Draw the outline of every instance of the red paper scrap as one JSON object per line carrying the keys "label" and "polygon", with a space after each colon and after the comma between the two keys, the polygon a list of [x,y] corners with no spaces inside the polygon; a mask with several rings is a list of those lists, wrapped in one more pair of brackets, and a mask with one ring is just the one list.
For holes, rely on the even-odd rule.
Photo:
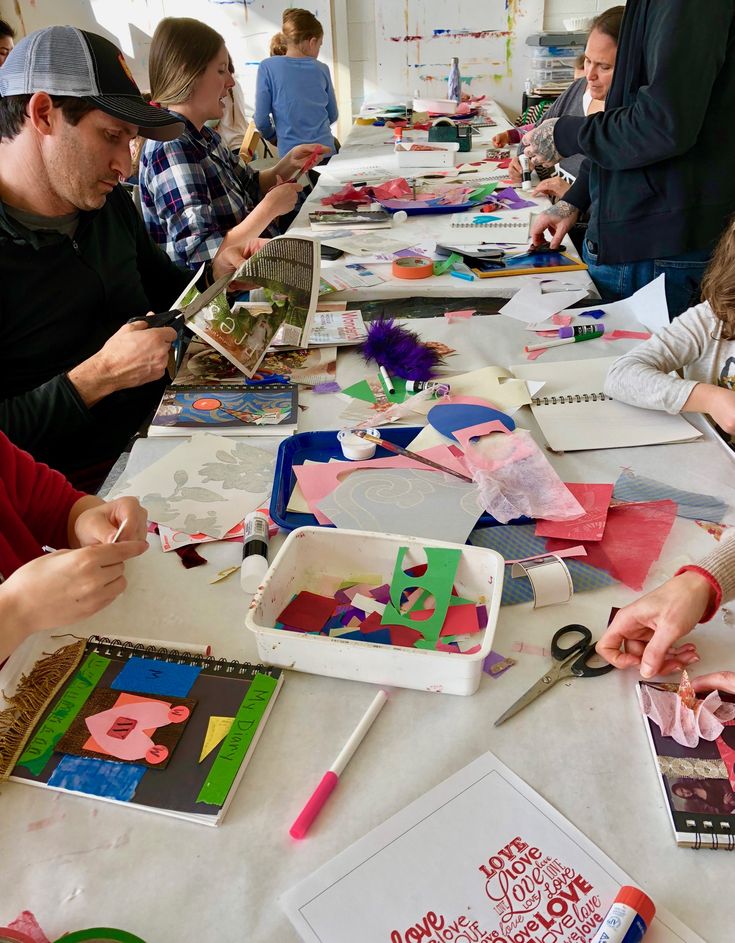
{"label": "red paper scrap", "polygon": [[301,630],[311,632],[321,632],[328,621],[334,613],[336,606],[334,598],[322,596],[306,591],[301,591],[278,616],[278,621]]}
{"label": "red paper scrap", "polygon": [[[621,504],[610,508],[604,533],[600,541],[583,541],[587,554],[585,563],[607,572],[617,580],[637,591],[642,589],[651,567],[659,557],[676,517],[678,506],[673,500]],[[546,540],[546,550],[552,553],[569,547],[574,542],[552,538]]]}
{"label": "red paper scrap", "polygon": [[[440,636],[452,636],[472,634],[477,633],[480,629],[477,612],[475,604],[470,603],[450,606],[440,632]],[[410,613],[411,620],[419,622],[428,619],[433,615],[435,609],[426,609],[422,610],[415,610]]]}
{"label": "red paper scrap", "polygon": [[382,629],[387,628],[381,624],[382,613],[375,611],[367,616],[360,624],[359,628],[362,633],[370,633]]}
{"label": "red paper scrap", "polygon": [[27,911],[23,911],[12,923],[8,924],[8,929],[13,930],[20,934],[24,934],[26,938],[34,943],[51,943],[38,923],[34,913]]}
{"label": "red paper scrap", "polygon": [[396,625],[382,626],[389,629],[392,645],[406,647],[413,647],[416,641],[423,639],[423,635],[418,631],[406,626]]}
{"label": "red paper scrap", "polygon": [[650,332],[646,332],[623,330],[617,329],[610,332],[606,332],[603,336],[602,340],[633,339],[647,339],[652,336]]}
{"label": "red paper scrap", "polygon": [[576,483],[566,483],[567,487],[585,510],[585,514],[575,519],[564,521],[537,520],[535,536],[578,541],[582,540],[597,541],[602,540],[614,487],[614,484]]}

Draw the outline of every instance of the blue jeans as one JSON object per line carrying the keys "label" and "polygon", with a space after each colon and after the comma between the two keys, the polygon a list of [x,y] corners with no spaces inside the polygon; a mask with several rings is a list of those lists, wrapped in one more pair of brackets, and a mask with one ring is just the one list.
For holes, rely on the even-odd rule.
{"label": "blue jeans", "polygon": [[594,245],[585,239],[582,256],[604,303],[629,297],[661,274],[665,273],[666,295],[670,321],[699,301],[699,287],[706,268],[711,258],[711,250],[692,252],[676,257],[615,264],[598,264]]}

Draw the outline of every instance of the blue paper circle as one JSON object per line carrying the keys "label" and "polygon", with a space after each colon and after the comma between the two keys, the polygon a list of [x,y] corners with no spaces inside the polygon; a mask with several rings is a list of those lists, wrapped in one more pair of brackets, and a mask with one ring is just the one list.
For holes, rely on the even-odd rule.
{"label": "blue paper circle", "polygon": [[476,405],[456,403],[440,403],[431,408],[428,413],[428,421],[433,428],[444,436],[457,441],[453,432],[469,427],[493,421],[498,419],[511,433],[516,428],[514,420],[509,416],[491,407]]}

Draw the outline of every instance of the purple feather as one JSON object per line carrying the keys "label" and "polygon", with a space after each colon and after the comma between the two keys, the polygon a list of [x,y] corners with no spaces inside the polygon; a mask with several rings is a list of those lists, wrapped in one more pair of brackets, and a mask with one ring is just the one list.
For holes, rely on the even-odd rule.
{"label": "purple feather", "polygon": [[429,380],[441,359],[436,351],[422,343],[414,332],[395,324],[393,319],[375,319],[367,324],[367,337],[360,350],[367,362],[374,361],[385,368],[390,375],[412,380]]}

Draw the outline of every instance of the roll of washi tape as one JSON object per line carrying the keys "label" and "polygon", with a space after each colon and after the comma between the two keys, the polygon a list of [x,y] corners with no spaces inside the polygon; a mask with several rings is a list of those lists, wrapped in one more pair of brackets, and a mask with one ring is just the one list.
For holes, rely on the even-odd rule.
{"label": "roll of washi tape", "polygon": [[113,928],[89,928],[91,929],[76,931],[65,935],[58,939],[55,943],[147,943],[141,938],[126,931]]}
{"label": "roll of washi tape", "polygon": [[433,274],[433,262],[421,257],[406,257],[395,259],[392,264],[392,273],[394,277],[402,279],[421,279],[429,277]]}
{"label": "roll of washi tape", "polygon": [[[358,461],[370,460],[374,455],[377,447],[375,443],[365,440],[348,429],[338,431],[337,437],[343,452],[344,457],[349,460]],[[377,430],[365,430],[368,432],[377,435]]]}

